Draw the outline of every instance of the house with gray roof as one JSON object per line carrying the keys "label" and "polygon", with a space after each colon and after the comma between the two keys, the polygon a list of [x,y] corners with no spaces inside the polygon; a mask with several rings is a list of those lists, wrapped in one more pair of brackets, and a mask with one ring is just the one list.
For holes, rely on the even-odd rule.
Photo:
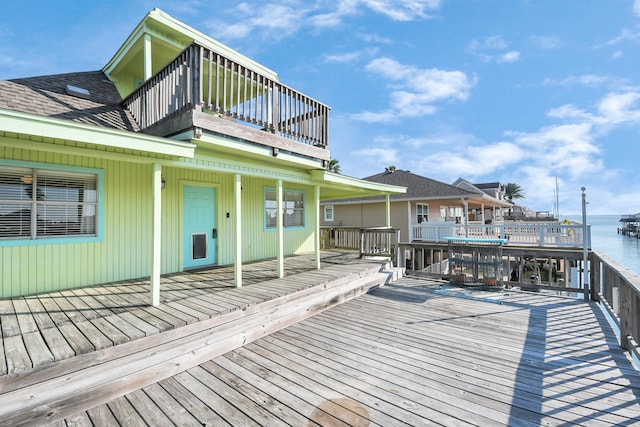
{"label": "house with gray roof", "polygon": [[324,210],[321,219],[322,227],[371,227],[390,226],[400,231],[401,241],[410,241],[419,239],[419,231],[424,225],[463,224],[476,222],[484,224],[486,220],[495,218],[509,203],[493,198],[478,189],[452,185],[406,171],[397,169],[393,170],[388,169],[383,172],[362,179],[382,184],[406,187],[406,193],[389,195],[390,207],[387,215],[384,196],[364,197],[325,201],[321,203]]}

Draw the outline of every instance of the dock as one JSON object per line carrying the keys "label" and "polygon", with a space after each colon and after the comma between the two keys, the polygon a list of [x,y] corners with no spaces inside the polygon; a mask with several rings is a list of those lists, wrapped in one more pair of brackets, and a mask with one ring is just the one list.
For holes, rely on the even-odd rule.
{"label": "dock", "polygon": [[[542,294],[512,291],[485,291],[453,286],[441,280],[397,276],[385,262],[361,260],[351,253],[323,254],[322,270],[314,270],[312,257],[291,259],[285,278],[268,277],[273,267],[269,262],[252,264],[254,283],[240,289],[222,285],[227,269],[163,277],[164,301],[157,310],[146,305],[142,284],[118,284],[120,298],[102,298],[109,286],[73,291],[70,304],[50,310],[19,310],[17,300],[3,300],[2,327],[15,315],[20,333],[11,341],[34,342],[29,333],[43,334],[47,316],[69,344],[73,335],[64,333],[67,322],[88,340],[89,322],[111,340],[113,344],[51,362],[35,352],[28,352],[32,367],[14,365],[0,379],[0,425],[110,426],[115,425],[250,425],[342,426],[467,425],[490,426],[517,425],[633,425],[640,413],[640,376],[596,303]],[[98,325],[117,325],[116,315],[145,334],[116,344],[116,334]],[[30,316],[38,330],[29,332],[20,330]],[[12,358],[3,335],[5,362]],[[6,301],[11,301],[14,313],[9,315]],[[111,303],[100,309],[98,301]],[[42,339],[53,354],[50,341]]]}

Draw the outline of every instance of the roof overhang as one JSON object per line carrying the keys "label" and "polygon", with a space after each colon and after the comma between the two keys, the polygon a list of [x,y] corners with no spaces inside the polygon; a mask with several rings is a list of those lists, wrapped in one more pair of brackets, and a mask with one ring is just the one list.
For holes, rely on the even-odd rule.
{"label": "roof overhang", "polygon": [[406,193],[406,187],[383,184],[351,177],[325,170],[318,169],[311,171],[311,180],[320,185],[321,189],[321,201],[328,200],[334,200],[374,196],[383,196],[389,194],[402,194]]}
{"label": "roof overhang", "polygon": [[132,132],[102,127],[66,120],[8,110],[0,108],[0,131],[8,133],[61,141],[71,141],[94,145],[180,157],[194,157],[195,151],[195,145],[189,142],[178,141]]}
{"label": "roof overhang", "polygon": [[260,64],[212,38],[174,18],[156,7],[148,13],[136,27],[114,55],[102,69],[105,74],[110,76],[113,70],[126,58],[145,35],[149,34],[165,43],[177,47],[179,52],[193,42],[210,49],[226,57],[275,81],[279,81],[278,74],[274,71]]}

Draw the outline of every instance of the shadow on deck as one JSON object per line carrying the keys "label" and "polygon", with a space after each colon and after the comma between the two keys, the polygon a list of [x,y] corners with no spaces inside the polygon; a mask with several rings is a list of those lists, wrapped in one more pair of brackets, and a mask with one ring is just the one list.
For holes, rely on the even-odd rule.
{"label": "shadow on deck", "polygon": [[[166,277],[163,313],[182,312],[184,325],[36,368],[0,377],[0,424],[15,425],[52,422],[58,425],[251,425],[350,426],[387,425],[534,425],[635,425],[640,411],[640,377],[595,304],[567,298],[515,291],[485,291],[449,286],[441,281],[394,275],[381,269],[381,262],[368,263],[353,256],[326,254],[321,270],[311,270],[312,260],[297,257],[286,262],[295,274],[261,281],[241,289],[229,288],[204,292],[203,277],[220,271]],[[125,319],[145,318],[152,309],[132,300]],[[205,305],[212,309],[214,302],[235,305],[196,322]],[[255,264],[256,280],[275,271],[267,264]]]}

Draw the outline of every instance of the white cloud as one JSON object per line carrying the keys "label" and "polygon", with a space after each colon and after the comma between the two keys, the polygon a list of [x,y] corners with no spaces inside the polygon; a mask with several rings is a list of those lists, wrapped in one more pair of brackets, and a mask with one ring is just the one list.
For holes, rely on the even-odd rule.
{"label": "white cloud", "polygon": [[402,64],[390,58],[378,58],[370,62],[364,69],[380,78],[386,79],[390,90],[389,99],[390,105],[388,110],[376,113],[366,112],[354,115],[354,119],[366,121],[388,121],[394,118],[411,117],[417,117],[432,114],[436,111],[435,102],[452,99],[465,101],[468,97],[471,87],[475,84],[475,80],[470,78],[464,73],[460,71],[449,71],[437,69],[422,69],[409,65]]}
{"label": "white cloud", "polygon": [[508,50],[510,45],[500,36],[488,36],[481,40],[473,39],[468,46],[468,51],[475,56],[486,62],[508,63],[517,61],[520,57],[520,52],[513,50]]}
{"label": "white cloud", "polygon": [[556,36],[540,35],[535,35],[528,38],[534,44],[544,49],[548,50],[555,49],[561,46],[561,42],[560,38]]}
{"label": "white cloud", "polygon": [[426,19],[432,17],[431,13],[440,7],[440,0],[339,0],[335,2],[306,2],[302,0],[291,0],[261,4],[259,7],[245,2],[240,3],[234,8],[225,12],[234,22],[228,23],[218,19],[208,24],[210,33],[222,35],[226,39],[239,39],[248,37],[257,32],[274,39],[281,39],[294,34],[303,28],[326,29],[342,25],[347,18],[360,15],[364,11],[369,10],[395,21],[412,21]]}
{"label": "white cloud", "polygon": [[379,51],[376,47],[371,49],[366,49],[338,54],[330,54],[325,56],[325,62],[344,63],[353,63],[358,61],[364,58],[370,57],[374,55]]}
{"label": "white cloud", "polygon": [[635,92],[632,91],[623,93],[612,93],[608,94],[602,99],[598,105],[598,111],[602,114],[597,120],[598,124],[609,126],[619,124],[632,122],[636,123],[640,123],[640,109],[636,107],[637,102],[640,98],[640,92]]}
{"label": "white cloud", "polygon": [[627,84],[626,80],[616,77],[591,74],[586,74],[584,75],[571,75],[562,79],[556,79],[548,78],[543,81],[543,86],[561,86],[582,85],[582,86],[595,88],[602,87],[610,87],[612,88],[625,87]]}
{"label": "white cloud", "polygon": [[610,46],[617,45],[626,41],[636,42],[640,42],[640,32],[636,32],[626,29],[622,29],[620,35],[595,47]]}
{"label": "white cloud", "polygon": [[440,6],[440,0],[361,0],[362,4],[376,12],[387,16],[393,20],[398,21],[410,21],[427,18],[432,16],[427,12],[436,9]]}
{"label": "white cloud", "polygon": [[510,51],[500,55],[496,58],[496,62],[501,63],[507,63],[514,62],[518,61],[520,57],[520,53],[517,51]]}

